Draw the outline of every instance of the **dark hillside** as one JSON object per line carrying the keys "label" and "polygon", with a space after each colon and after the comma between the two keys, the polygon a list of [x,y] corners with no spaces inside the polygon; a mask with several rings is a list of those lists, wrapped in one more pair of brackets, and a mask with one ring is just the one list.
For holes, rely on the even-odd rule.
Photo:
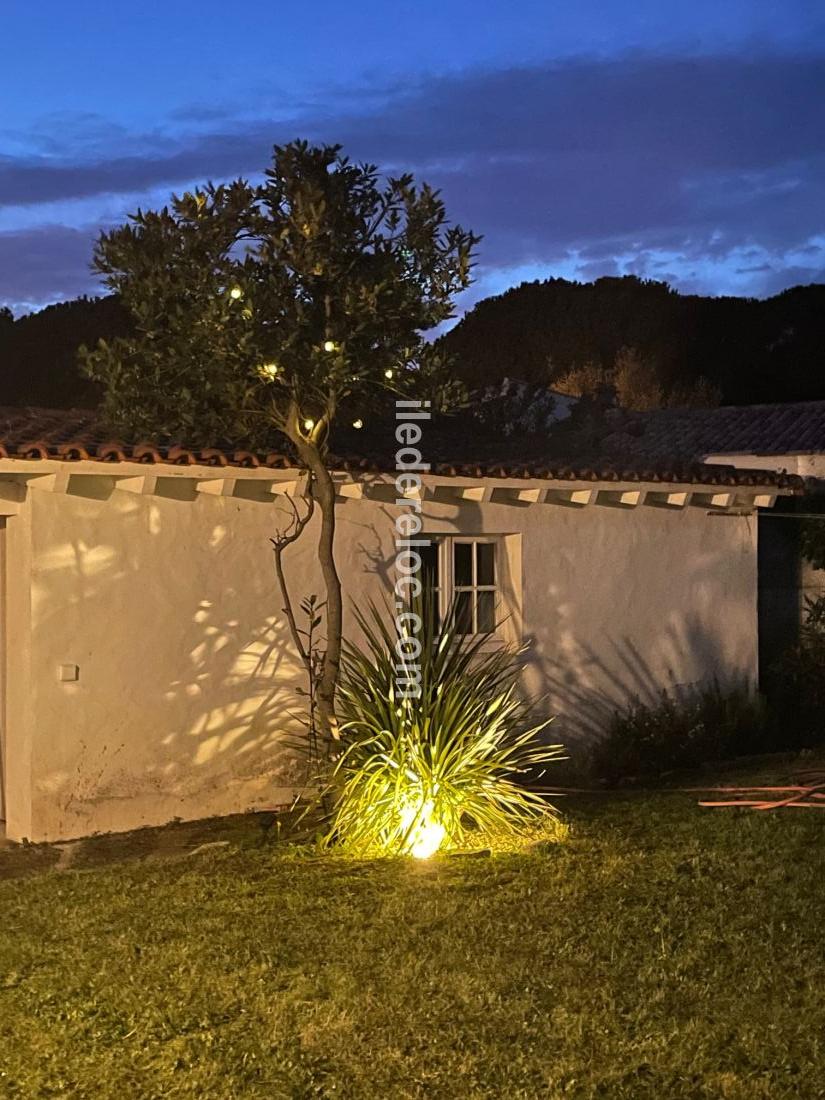
{"label": "dark hillside", "polygon": [[724,403],[784,402],[825,398],[825,285],[797,286],[767,300],[680,295],[665,284],[628,276],[581,284],[559,279],[524,284],[481,302],[442,340],[457,357],[459,373],[471,385],[494,383],[504,376],[549,384],[572,369],[590,361],[609,369],[622,346],[636,347],[644,358],[653,360],[665,385],[690,384],[702,375],[721,388]]}
{"label": "dark hillside", "polygon": [[[506,377],[547,385],[588,360],[608,369],[622,347],[635,347],[644,358],[653,362],[666,389],[689,385],[702,375],[720,388],[725,404],[802,401],[825,398],[825,285],[797,286],[766,300],[681,295],[664,284],[625,277],[580,284],[561,279],[527,283],[479,303],[442,341],[456,356],[459,374],[472,388],[497,383]],[[115,297],[68,301],[12,321],[0,311],[0,405],[39,405],[51,407],[94,407],[98,398],[97,388],[79,374],[76,361],[77,347],[128,332],[129,316]]]}
{"label": "dark hillside", "polygon": [[108,338],[127,333],[129,324],[128,315],[116,297],[83,298],[50,306],[40,311],[0,324],[0,405],[37,405],[51,407],[95,407],[99,396],[97,386],[80,375],[76,360],[77,349],[82,344],[95,344],[99,338]]}

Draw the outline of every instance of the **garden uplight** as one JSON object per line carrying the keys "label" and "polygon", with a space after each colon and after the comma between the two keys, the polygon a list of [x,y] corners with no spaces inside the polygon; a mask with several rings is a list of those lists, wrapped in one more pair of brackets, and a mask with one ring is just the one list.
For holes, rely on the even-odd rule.
{"label": "garden uplight", "polygon": [[565,831],[544,794],[528,787],[520,777],[538,773],[561,756],[561,746],[548,744],[543,734],[549,720],[537,717],[518,691],[522,665],[516,652],[504,648],[485,652],[483,634],[467,641],[454,612],[440,621],[430,600],[414,611],[421,617],[420,650],[414,661],[420,692],[405,691],[399,684],[399,641],[410,640],[382,611],[372,605],[366,614],[356,609],[354,617],[365,642],[345,648],[337,712],[345,733],[343,750],[334,765],[332,787],[335,804],[326,841],[357,857],[406,856],[424,860],[438,853],[475,849],[516,850],[537,837],[559,841]]}
{"label": "garden uplight", "polygon": [[414,858],[427,859],[437,852],[445,836],[445,827],[433,821],[421,828],[414,843],[410,848],[410,853]]}
{"label": "garden uplight", "polygon": [[446,833],[445,827],[433,818],[433,802],[428,800],[419,810],[413,804],[401,813],[401,827],[403,832],[407,834],[406,851],[415,858],[427,859],[436,853],[444,840]]}

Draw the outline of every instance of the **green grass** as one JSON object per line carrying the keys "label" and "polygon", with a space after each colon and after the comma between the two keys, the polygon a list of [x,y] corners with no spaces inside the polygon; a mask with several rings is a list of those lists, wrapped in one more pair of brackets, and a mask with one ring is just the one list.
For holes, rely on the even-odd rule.
{"label": "green grass", "polygon": [[663,1100],[825,1097],[825,960],[821,922],[825,911],[825,815],[816,811],[702,811],[689,794],[610,795],[563,806],[573,827],[568,843],[521,856],[365,863],[306,857],[237,829],[228,848],[39,875],[0,882],[0,1094],[4,1097],[143,1098],[418,1097],[594,1097]]}

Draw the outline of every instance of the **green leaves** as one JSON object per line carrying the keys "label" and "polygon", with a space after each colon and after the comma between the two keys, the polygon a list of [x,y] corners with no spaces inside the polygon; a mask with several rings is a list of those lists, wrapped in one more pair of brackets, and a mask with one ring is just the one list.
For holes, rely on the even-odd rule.
{"label": "green leaves", "polygon": [[369,615],[355,614],[365,640],[363,650],[349,645],[344,652],[338,709],[344,745],[334,773],[335,811],[328,840],[361,855],[394,854],[408,850],[409,834],[423,813],[445,831],[448,846],[511,841],[554,813],[546,800],[523,785],[523,776],[561,757],[561,745],[548,745],[542,735],[549,722],[534,723],[518,689],[520,669],[516,654],[506,649],[486,650],[484,639],[462,639],[451,616],[439,635],[432,618],[424,615],[420,664],[421,692],[419,699],[403,699],[397,689],[396,635],[388,620],[373,607]]}
{"label": "green leaves", "polygon": [[[429,353],[423,334],[452,315],[453,295],[470,284],[475,235],[448,224],[442,198],[425,184],[417,188],[409,175],[383,180],[374,165],[352,165],[335,145],[314,147],[300,141],[274,148],[273,161],[259,187],[240,179],[225,185],[209,184],[173,198],[161,211],[137,211],[127,224],[100,236],[93,263],[135,318],[137,335],[83,352],[83,369],[106,388],[105,410],[114,427],[146,435],[171,435],[202,444],[231,440],[266,446],[287,426],[289,410],[297,405],[301,415],[331,419],[343,401],[362,415],[378,402],[382,390],[431,386],[433,374],[419,369]],[[260,368],[271,362],[279,365],[274,378]],[[335,355],[324,349],[332,341]]]}

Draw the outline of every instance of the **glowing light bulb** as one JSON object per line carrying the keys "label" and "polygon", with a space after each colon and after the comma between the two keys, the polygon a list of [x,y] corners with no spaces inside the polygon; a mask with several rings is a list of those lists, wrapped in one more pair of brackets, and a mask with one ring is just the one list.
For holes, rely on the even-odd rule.
{"label": "glowing light bulb", "polygon": [[385,378],[389,379],[393,379],[394,373],[392,369],[389,368],[385,370],[384,374]]}
{"label": "glowing light bulb", "polygon": [[[408,805],[400,814],[402,833],[407,834],[406,849],[409,854],[418,859],[427,859],[438,851],[446,834],[445,826],[433,819],[433,803],[428,799],[419,810],[415,805]],[[417,819],[418,824],[412,827]]]}
{"label": "glowing light bulb", "polygon": [[233,286],[230,290],[230,296],[233,300],[237,300],[241,298],[243,293],[241,287],[237,286]]}
{"label": "glowing light bulb", "polygon": [[357,430],[363,428],[363,420],[360,418],[358,418],[352,422],[352,427]]}
{"label": "glowing light bulb", "polygon": [[315,427],[315,422],[312,418],[308,418],[304,420],[303,426],[306,431],[310,431]]}
{"label": "glowing light bulb", "polygon": [[275,378],[278,373],[279,369],[278,365],[275,363],[262,364],[259,369],[259,373],[263,378],[271,380]]}
{"label": "glowing light bulb", "polygon": [[330,353],[336,351],[336,345],[334,341],[330,340],[326,340],[323,345],[324,351]]}
{"label": "glowing light bulb", "polygon": [[445,834],[444,826],[435,822],[428,822],[417,831],[415,840],[410,849],[410,854],[414,857],[420,859],[427,859],[436,853],[442,844]]}

